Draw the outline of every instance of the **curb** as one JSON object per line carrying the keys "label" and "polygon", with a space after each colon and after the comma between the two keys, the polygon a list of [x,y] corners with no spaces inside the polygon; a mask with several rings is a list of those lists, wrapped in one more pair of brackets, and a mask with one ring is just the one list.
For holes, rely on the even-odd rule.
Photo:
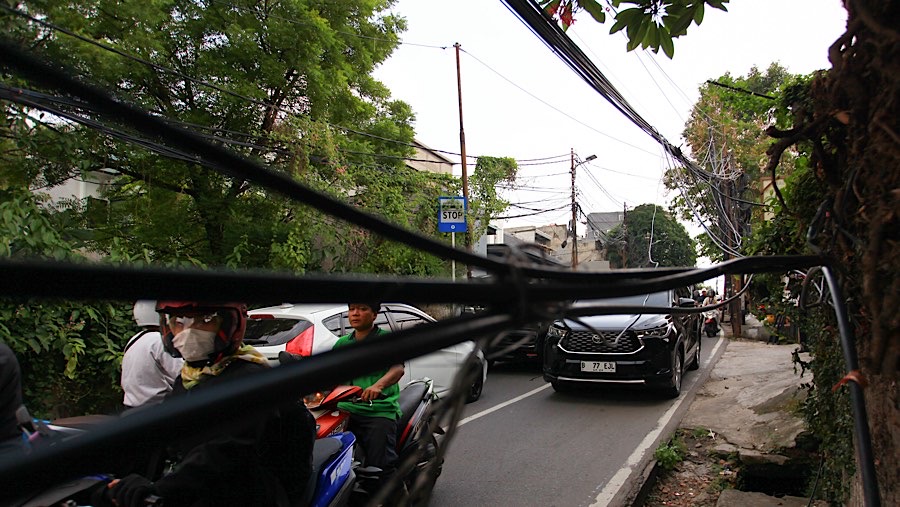
{"label": "curb", "polygon": [[661,468],[655,459],[650,462],[641,475],[641,485],[630,504],[631,507],[642,507],[646,502],[649,497],[650,493],[655,485],[660,474]]}
{"label": "curb", "polygon": [[723,332],[717,337],[723,343],[709,360],[709,364],[699,370],[700,376],[697,380],[697,386],[683,402],[685,406],[679,413],[678,417],[673,417],[660,434],[659,438],[653,443],[653,451],[647,449],[649,457],[640,472],[634,471],[630,476],[628,482],[633,485],[626,493],[623,488],[615,496],[615,501],[610,505],[618,505],[634,507],[641,507],[646,501],[660,474],[661,470],[653,456],[655,450],[661,442],[668,441],[680,426],[684,417],[689,411],[697,392],[708,380],[714,368],[721,358],[727,348],[730,336]]}

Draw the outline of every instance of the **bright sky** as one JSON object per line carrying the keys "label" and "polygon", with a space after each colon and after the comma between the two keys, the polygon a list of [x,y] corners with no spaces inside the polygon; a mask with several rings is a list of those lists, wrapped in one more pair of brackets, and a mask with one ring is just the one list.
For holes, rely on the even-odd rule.
{"label": "bright sky", "polygon": [[[520,161],[520,185],[537,190],[520,190],[504,194],[511,202],[535,209],[559,208],[570,202],[569,148],[583,159],[595,154],[598,158],[579,167],[577,181],[579,203],[585,212],[622,210],[623,202],[630,208],[646,202],[666,203],[665,189],[659,182],[665,164],[660,146],[621,115],[562,62],[499,0],[399,0],[393,11],[407,18],[409,26],[400,48],[375,74],[398,98],[411,104],[416,114],[417,139],[432,148],[460,153],[455,42],[459,43],[466,150],[468,155],[510,156]],[[639,50],[627,53],[624,34],[608,35],[610,23],[599,25],[583,11],[568,33],[631,104],[675,146],[682,144],[680,134],[702,83],[727,73],[744,76],[754,65],[764,70],[772,61],[778,61],[792,73],[806,73],[829,67],[827,49],[844,31],[847,17],[840,0],[731,0],[728,14],[708,7],[702,26],[692,26],[687,35],[675,41],[675,60]],[[568,208],[553,212],[506,221],[506,226],[566,224],[572,215]],[[551,163],[530,166],[525,160],[560,156]],[[531,212],[526,209],[511,207],[508,216]],[[693,236],[701,229],[688,227]],[[579,236],[586,228],[579,224]]]}

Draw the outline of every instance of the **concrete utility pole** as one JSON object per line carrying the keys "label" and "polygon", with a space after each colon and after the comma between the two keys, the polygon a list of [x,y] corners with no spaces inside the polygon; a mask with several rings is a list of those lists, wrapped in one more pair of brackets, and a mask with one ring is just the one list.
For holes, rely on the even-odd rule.
{"label": "concrete utility pole", "polygon": [[576,270],[578,265],[577,232],[577,217],[578,207],[576,199],[576,168],[580,165],[588,162],[597,158],[596,155],[591,155],[577,164],[575,162],[574,148],[570,148],[571,164],[571,192],[572,214],[572,234],[573,238],[572,255],[572,269]]}
{"label": "concrete utility pole", "polygon": [[[461,91],[460,56],[460,43],[455,43],[456,55],[457,78],[458,90],[459,113],[460,133],[460,144],[462,179],[463,195],[468,206],[469,198],[466,149],[465,146],[465,137],[463,121],[463,111]],[[465,242],[466,250],[471,253],[473,248],[472,233],[472,228],[468,216],[468,212],[466,212],[466,225]],[[468,279],[472,279],[472,273],[471,266],[467,265],[466,270]]]}
{"label": "concrete utility pole", "polygon": [[623,228],[623,240],[624,244],[622,258],[622,269],[627,268],[628,239],[627,221],[627,204],[623,201],[623,220],[622,224]]}
{"label": "concrete utility pole", "polygon": [[571,169],[571,196],[572,218],[572,234],[573,238],[572,253],[572,260],[571,265],[573,270],[577,270],[578,259],[576,223],[577,225],[577,213],[576,190],[575,184],[576,178],[574,153],[574,149],[570,147]]}

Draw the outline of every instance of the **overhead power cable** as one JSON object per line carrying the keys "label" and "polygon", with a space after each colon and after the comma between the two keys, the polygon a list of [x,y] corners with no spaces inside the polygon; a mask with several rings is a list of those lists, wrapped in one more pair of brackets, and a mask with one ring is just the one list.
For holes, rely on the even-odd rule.
{"label": "overhead power cable", "polygon": [[612,140],[628,146],[637,150],[656,156],[659,154],[655,153],[606,133],[582,121],[567,113],[538,97],[503,75],[467,51],[461,50],[483,66],[526,94],[550,108],[577,123],[591,130]]}
{"label": "overhead power cable", "polygon": [[504,0],[509,10],[519,17],[555,54],[589,85],[609,102],[617,110],[639,128],[661,145],[664,151],[679,164],[699,173],[706,173],[676,147],[670,142],[639,114],[632,107],[589,58],[581,50],[543,10],[539,5],[529,0]]}
{"label": "overhead power cable", "polygon": [[[101,42],[86,37],[66,28],[23,12],[0,2],[0,8],[6,11],[51,30],[56,31],[122,57],[149,67],[155,70],[176,76],[203,87],[211,89],[265,108],[276,110],[289,115],[295,115],[293,111],[268,102],[248,96],[195,77],[167,66],[161,65]],[[349,127],[326,122],[322,122],[333,128],[369,138],[414,148],[419,148],[416,144],[404,141],[388,138]],[[432,151],[459,157],[461,153],[440,149],[428,148]],[[547,160],[565,155],[521,160],[525,162]],[[212,3],[218,3],[236,8],[241,8],[220,0],[216,0]],[[445,47],[420,44],[412,44],[419,46],[445,49]],[[477,159],[480,155],[467,155],[466,159]]]}
{"label": "overhead power cable", "polygon": [[556,208],[540,210],[535,210],[529,213],[520,214],[516,215],[508,215],[495,217],[496,219],[501,220],[534,216],[548,213],[562,210],[571,208],[569,207],[571,206],[567,204]]}

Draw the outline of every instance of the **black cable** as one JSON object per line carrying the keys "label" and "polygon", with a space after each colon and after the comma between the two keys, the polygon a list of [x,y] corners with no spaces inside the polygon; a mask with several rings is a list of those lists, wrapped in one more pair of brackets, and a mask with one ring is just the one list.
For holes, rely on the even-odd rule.
{"label": "black cable", "polygon": [[358,375],[405,361],[475,337],[500,331],[519,324],[512,316],[487,313],[474,316],[464,316],[393,333],[382,339],[370,340],[313,356],[296,363],[284,365],[265,372],[243,377],[241,381],[214,386],[186,396],[173,398],[151,410],[138,411],[80,435],[14,458],[9,454],[0,457],[0,501],[3,505],[29,491],[57,484],[63,481],[105,471],[119,460],[122,455],[148,448],[162,448],[171,443],[174,435],[179,438],[198,435],[217,425],[264,413],[277,407],[298,401],[304,394],[336,385]]}
{"label": "black cable", "polygon": [[656,156],[657,154],[633,144],[615,137],[587,124],[552,105],[528,91],[500,73],[473,55],[469,52],[462,50],[462,51],[492,72],[531,97],[575,122],[589,129],[610,139],[640,151]]}
{"label": "black cable", "polygon": [[[850,399],[854,422],[854,431],[862,482],[865,503],[866,507],[879,507],[880,501],[876,471],[874,465],[874,457],[866,410],[863,388],[857,381],[851,380],[849,384]],[[848,374],[859,370],[859,364],[856,346],[850,326],[847,312],[840,286],[830,266],[826,264],[821,268],[829,288],[839,331],[841,347]]]}
{"label": "black cable", "polygon": [[776,100],[776,97],[771,96],[755,92],[723,83],[711,80],[705,81],[710,84],[731,90],[771,100]]}
{"label": "black cable", "polygon": [[825,261],[819,256],[761,256],[740,258],[703,268],[675,267],[644,269],[627,269],[604,272],[581,272],[528,265],[514,266],[508,262],[496,261],[507,269],[516,269],[525,277],[543,280],[538,284],[527,283],[520,288],[502,276],[491,282],[489,291],[483,283],[458,284],[447,280],[423,280],[412,277],[383,277],[359,275],[296,275],[284,272],[256,270],[236,270],[137,268],[90,264],[75,264],[46,261],[26,262],[0,259],[0,296],[18,296],[57,299],[82,299],[89,298],[126,300],[149,299],[175,299],[269,301],[290,301],[296,303],[345,303],[348,294],[358,294],[360,299],[385,300],[405,299],[426,303],[454,302],[463,301],[475,303],[507,303],[523,295],[537,303],[641,294],[695,284],[723,275],[757,272],[783,272],[820,265]]}
{"label": "black cable", "polygon": [[536,210],[530,213],[527,213],[515,215],[508,215],[495,217],[495,219],[500,220],[518,218],[529,217],[561,210],[572,207],[568,204],[557,208],[541,210]]}
{"label": "black cable", "polygon": [[392,240],[416,244],[421,250],[492,271],[501,271],[506,268],[496,261],[455,249],[419,233],[403,229],[379,217],[362,211],[302,184],[285,174],[271,170],[258,163],[214,145],[190,132],[171,125],[134,107],[117,101],[101,90],[78,82],[71,77],[73,73],[54,68],[23,51],[16,45],[3,38],[0,44],[0,59],[7,68],[18,71],[34,81],[49,87],[70,93],[82,99],[107,119],[129,125],[148,136],[160,138],[181,150],[197,153],[200,164],[237,178],[254,181],[262,186],[359,226],[367,228]]}

